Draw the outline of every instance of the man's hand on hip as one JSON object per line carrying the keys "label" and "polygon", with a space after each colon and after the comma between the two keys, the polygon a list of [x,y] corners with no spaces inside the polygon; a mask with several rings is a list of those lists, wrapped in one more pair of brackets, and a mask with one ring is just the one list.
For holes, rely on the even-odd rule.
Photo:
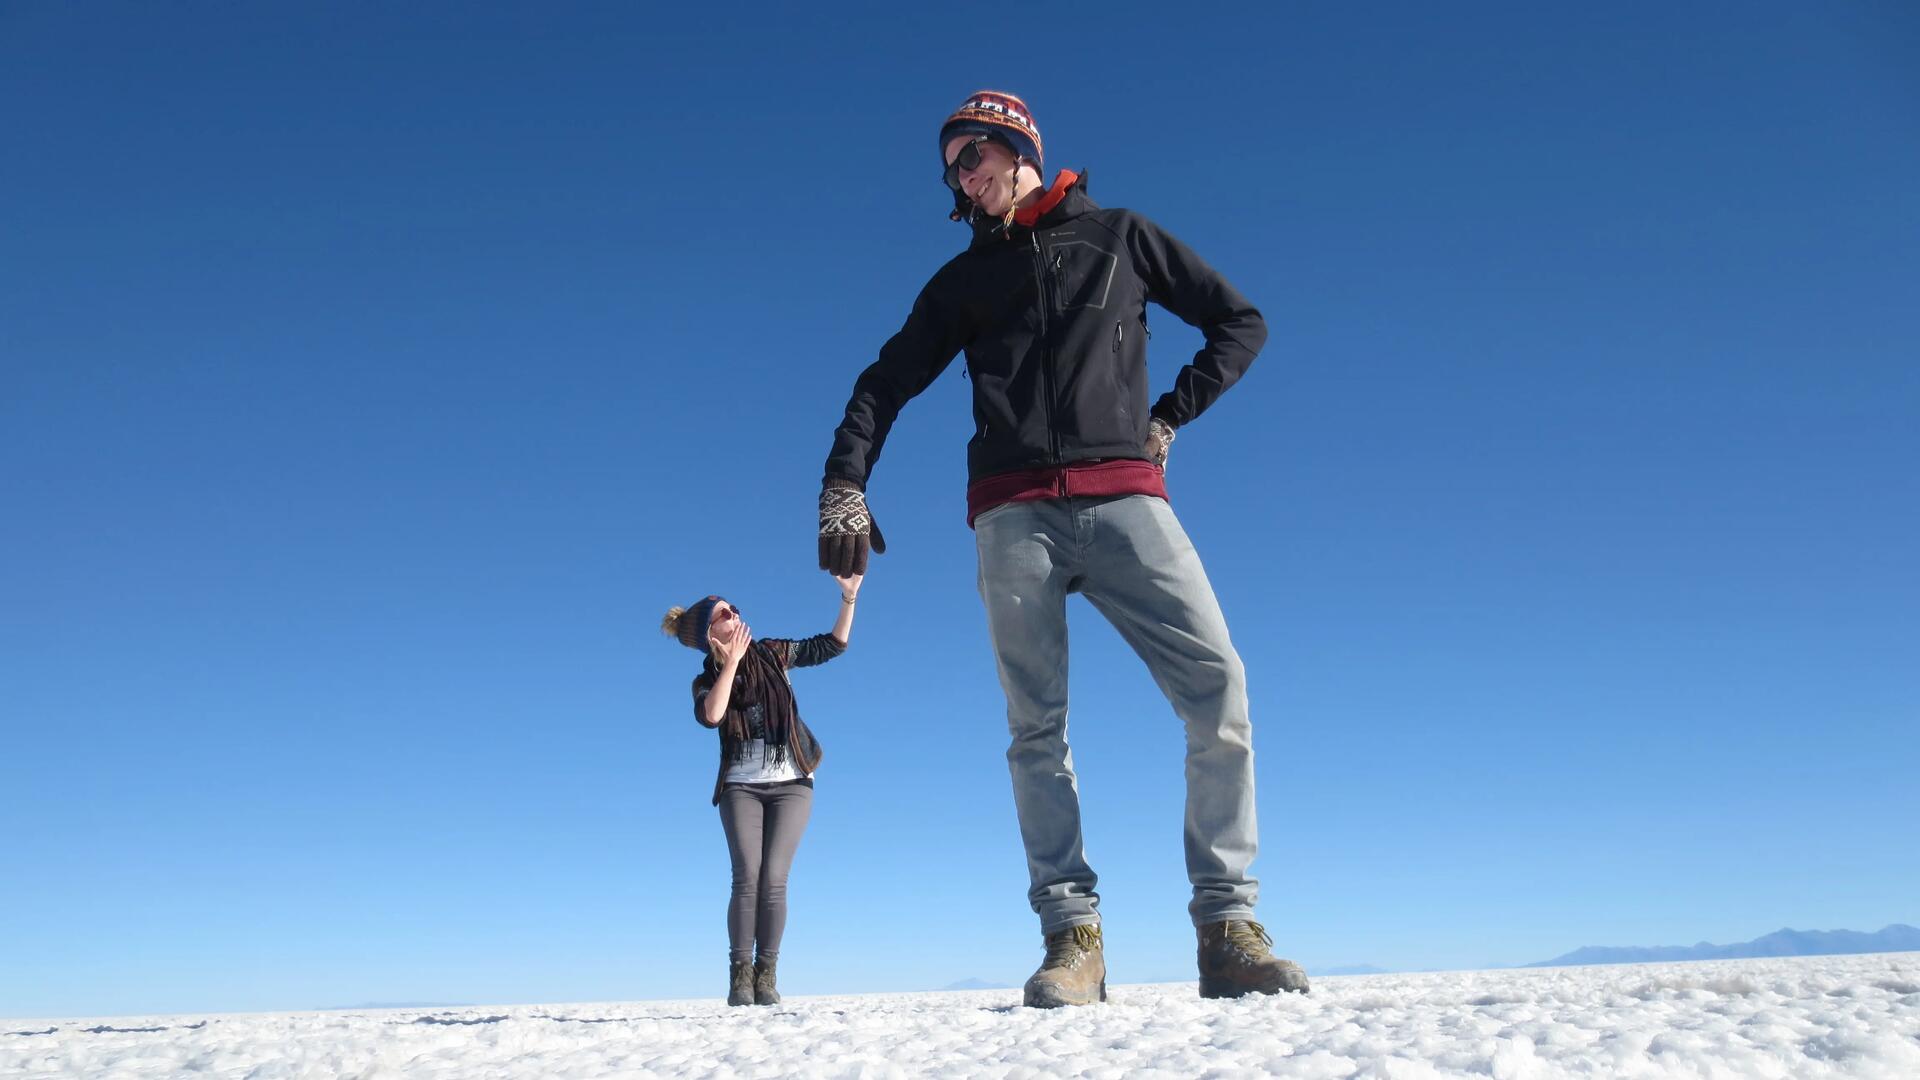
{"label": "man's hand on hip", "polygon": [[1170,447],[1175,438],[1175,433],[1173,428],[1157,417],[1152,417],[1149,422],[1148,432],[1143,449],[1146,458],[1164,472]]}

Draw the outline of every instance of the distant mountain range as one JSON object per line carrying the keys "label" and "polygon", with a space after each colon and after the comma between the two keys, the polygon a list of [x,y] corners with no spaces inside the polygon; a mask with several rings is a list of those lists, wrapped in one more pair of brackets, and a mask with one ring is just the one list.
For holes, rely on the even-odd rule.
{"label": "distant mountain range", "polygon": [[457,1008],[472,1007],[471,1003],[447,1002],[370,1002],[352,1005],[321,1006],[317,1011],[344,1011],[435,1008]]}
{"label": "distant mountain range", "polygon": [[1892,924],[1875,933],[1848,930],[1802,931],[1785,928],[1748,942],[1720,945],[1704,942],[1691,946],[1582,947],[1554,959],[1523,965],[1527,967],[1544,967],[1696,960],[1708,960],[1915,951],[1920,951],[1920,928],[1902,924]]}
{"label": "distant mountain range", "polygon": [[988,981],[975,977],[971,977],[948,984],[940,989],[948,991],[993,990],[1010,989],[1014,988],[1006,984]]}
{"label": "distant mountain range", "polygon": [[[1529,968],[1676,961],[1855,954],[1866,953],[1920,951],[1920,928],[1904,924],[1891,924],[1874,933],[1848,930],[1802,931],[1785,928],[1747,942],[1722,945],[1704,942],[1691,946],[1582,947],[1554,959],[1521,965],[1485,964],[1480,969],[1493,970],[1517,966]],[[1384,967],[1364,963],[1312,969],[1315,976],[1351,976],[1439,970]],[[1008,985],[971,977],[945,986],[944,990],[1013,989]],[[1148,979],[1148,983],[1191,980],[1191,974],[1179,974],[1170,978]]]}

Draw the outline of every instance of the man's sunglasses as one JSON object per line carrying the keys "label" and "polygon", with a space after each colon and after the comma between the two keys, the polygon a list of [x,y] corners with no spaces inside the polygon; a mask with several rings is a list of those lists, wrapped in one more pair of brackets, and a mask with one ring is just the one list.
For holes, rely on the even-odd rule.
{"label": "man's sunglasses", "polygon": [[991,140],[993,136],[979,135],[967,142],[960,150],[953,161],[946,166],[944,173],[945,184],[954,192],[961,193],[963,189],[958,174],[963,170],[971,171],[979,168],[982,161],[981,145]]}

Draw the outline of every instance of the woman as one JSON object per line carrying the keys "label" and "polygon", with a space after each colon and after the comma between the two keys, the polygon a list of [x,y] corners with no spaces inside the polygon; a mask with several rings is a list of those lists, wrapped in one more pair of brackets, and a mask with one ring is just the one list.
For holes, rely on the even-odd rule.
{"label": "woman", "polygon": [[811,813],[814,771],[822,758],[819,743],[799,715],[786,670],[820,664],[840,655],[847,647],[862,574],[836,578],[843,596],[833,631],[808,638],[755,640],[735,607],[719,596],[709,596],[686,608],[672,607],[662,620],[662,631],[707,654],[702,672],[692,683],[694,718],[719,732],[720,760],[714,795],[732,859],[732,889],[728,912],[730,1005],[777,1004],[776,965],[787,913],[786,886],[792,860]]}

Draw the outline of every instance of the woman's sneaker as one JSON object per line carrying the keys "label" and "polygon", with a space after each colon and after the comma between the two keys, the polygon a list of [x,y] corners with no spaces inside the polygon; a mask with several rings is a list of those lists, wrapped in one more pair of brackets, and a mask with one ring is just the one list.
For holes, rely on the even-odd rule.
{"label": "woman's sneaker", "polygon": [[777,990],[776,969],[777,961],[773,958],[761,957],[756,960],[753,971],[753,993],[754,1003],[763,1006],[777,1004],[782,1000]]}
{"label": "woman's sneaker", "polygon": [[754,989],[754,974],[753,965],[746,961],[729,961],[729,974],[730,988],[727,1002],[729,1006],[749,1006],[755,1004]]}

